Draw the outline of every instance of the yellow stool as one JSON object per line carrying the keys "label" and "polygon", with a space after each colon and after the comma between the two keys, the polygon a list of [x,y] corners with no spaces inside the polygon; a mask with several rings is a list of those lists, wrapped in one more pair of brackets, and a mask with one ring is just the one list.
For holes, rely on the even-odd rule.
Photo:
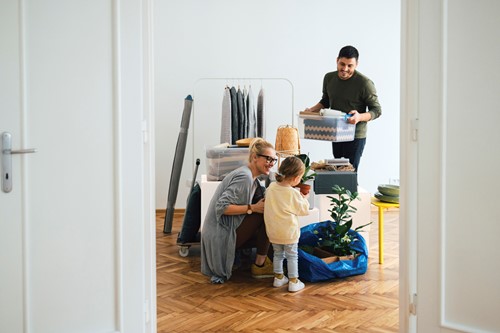
{"label": "yellow stool", "polygon": [[384,236],[384,218],[383,209],[386,208],[399,208],[399,203],[390,203],[381,201],[374,197],[372,197],[371,202],[374,206],[378,207],[378,224],[379,228],[378,232],[379,248],[379,264],[383,264],[383,256],[384,246],[383,242]]}

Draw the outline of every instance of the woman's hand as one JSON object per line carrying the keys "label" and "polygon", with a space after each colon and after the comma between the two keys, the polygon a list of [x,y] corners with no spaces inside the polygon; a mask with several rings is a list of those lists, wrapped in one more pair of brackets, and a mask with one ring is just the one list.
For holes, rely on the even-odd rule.
{"label": "woman's hand", "polygon": [[[247,214],[248,206],[249,205],[228,205],[225,210],[223,214],[226,215],[240,215]],[[261,215],[264,211],[264,198],[255,203],[250,205],[253,213],[261,213]]]}
{"label": "woman's hand", "polygon": [[251,205],[252,209],[252,212],[256,213],[260,213],[263,214],[264,212],[265,199],[263,198],[256,203]]}

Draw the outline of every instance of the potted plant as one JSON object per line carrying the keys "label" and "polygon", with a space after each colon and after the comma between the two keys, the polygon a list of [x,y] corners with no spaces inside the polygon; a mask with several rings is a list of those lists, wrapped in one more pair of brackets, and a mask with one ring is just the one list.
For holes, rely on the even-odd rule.
{"label": "potted plant", "polygon": [[357,192],[352,192],[342,187],[336,185],[332,188],[334,195],[328,197],[332,203],[330,211],[332,220],[321,222],[306,226],[301,229],[301,236],[299,242],[299,269],[300,277],[304,276],[311,282],[358,274],[366,272],[368,255],[365,241],[358,231],[371,223],[360,226],[352,230],[352,214],[358,210],[352,204],[354,200],[360,200]]}
{"label": "potted plant", "polygon": [[307,195],[310,191],[311,186],[310,181],[313,180],[316,175],[316,173],[312,170],[311,169],[309,156],[306,154],[299,154],[295,156],[302,160],[305,166],[305,169],[300,182],[297,186],[298,187],[299,187],[302,194]]}
{"label": "potted plant", "polygon": [[[331,202],[331,208],[329,211],[331,214],[332,220],[327,224],[316,231],[316,235],[320,235],[318,239],[318,244],[314,249],[314,254],[321,258],[330,258],[324,261],[333,261],[345,259],[351,259],[359,254],[352,246],[355,242],[359,240],[358,234],[348,233],[352,226],[352,214],[358,210],[351,203],[355,200],[360,200],[357,192],[353,193],[339,185],[335,185],[332,189],[337,196],[327,196]],[[372,222],[355,228],[354,231],[360,230]]]}

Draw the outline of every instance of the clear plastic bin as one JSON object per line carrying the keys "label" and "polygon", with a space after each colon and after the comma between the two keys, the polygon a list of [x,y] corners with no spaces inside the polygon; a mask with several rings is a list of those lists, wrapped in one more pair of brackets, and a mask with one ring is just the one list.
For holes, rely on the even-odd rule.
{"label": "clear plastic bin", "polygon": [[306,139],[339,142],[353,141],[354,139],[356,125],[348,123],[345,116],[328,116],[304,114],[299,114],[298,128],[301,138]]}
{"label": "clear plastic bin", "polygon": [[249,147],[227,148],[212,147],[206,147],[206,163],[207,181],[219,181],[223,180],[225,176],[234,170],[248,163]]}

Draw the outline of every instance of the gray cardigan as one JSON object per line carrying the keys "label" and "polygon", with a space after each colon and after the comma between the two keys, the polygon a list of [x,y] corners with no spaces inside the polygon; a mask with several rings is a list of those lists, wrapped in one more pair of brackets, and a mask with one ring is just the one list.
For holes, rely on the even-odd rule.
{"label": "gray cardigan", "polygon": [[236,229],[239,227],[246,215],[224,215],[223,213],[228,205],[246,205],[250,203],[252,187],[254,180],[250,169],[245,165],[228,174],[218,186],[210,202],[203,226],[201,237],[201,272],[206,275],[210,276],[213,282],[222,282],[230,278],[235,257],[236,237]]}

